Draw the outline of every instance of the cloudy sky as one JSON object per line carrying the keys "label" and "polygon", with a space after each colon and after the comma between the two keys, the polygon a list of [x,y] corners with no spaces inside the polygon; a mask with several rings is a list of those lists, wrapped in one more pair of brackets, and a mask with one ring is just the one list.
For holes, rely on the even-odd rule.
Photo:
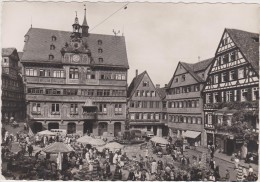
{"label": "cloudy sky", "polygon": [[[155,84],[159,83],[163,86],[168,83],[174,72],[177,64],[180,61],[194,63],[198,61],[198,56],[201,60],[213,57],[222,34],[225,28],[233,28],[253,32],[258,32],[259,25],[258,16],[258,4],[203,4],[149,3],[129,3],[126,10],[123,8],[106,21],[97,27],[92,29],[110,15],[125,5],[127,3],[86,3],[87,11],[87,20],[92,33],[105,34],[113,34],[112,30],[120,30],[120,35],[124,32],[130,68],[128,82],[130,83],[135,75],[135,70],[138,69],[140,73],[146,70]],[[24,43],[24,36],[30,27],[32,21],[32,26],[36,28],[41,28],[70,31],[73,30],[71,26],[75,17],[75,11],[78,12],[79,21],[83,22],[84,8],[83,3],[64,3],[22,2],[4,2],[2,8],[2,30],[1,39],[2,47],[16,47],[18,51],[22,51]]]}

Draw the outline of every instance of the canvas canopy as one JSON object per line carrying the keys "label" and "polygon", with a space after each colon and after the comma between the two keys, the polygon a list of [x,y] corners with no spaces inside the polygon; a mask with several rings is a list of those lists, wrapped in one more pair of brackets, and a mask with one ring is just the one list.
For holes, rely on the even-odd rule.
{"label": "canvas canopy", "polygon": [[106,144],[102,139],[94,138],[91,137],[86,135],[87,136],[80,137],[78,140],[77,138],[77,142],[84,144],[88,144],[96,146],[101,146]]}
{"label": "canvas canopy", "polygon": [[165,145],[169,143],[166,139],[162,138],[163,137],[153,136],[155,137],[151,138],[151,141],[155,142],[153,143],[165,144]]}
{"label": "canvas canopy", "polygon": [[49,153],[66,153],[74,151],[74,149],[68,145],[61,142],[56,142],[54,143],[53,143],[47,146],[43,149],[44,152]]}

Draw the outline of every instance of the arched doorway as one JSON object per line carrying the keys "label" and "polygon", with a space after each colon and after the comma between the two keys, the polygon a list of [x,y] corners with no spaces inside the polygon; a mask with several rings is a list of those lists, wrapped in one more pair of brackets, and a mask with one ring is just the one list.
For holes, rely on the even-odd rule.
{"label": "arched doorway", "polygon": [[114,122],[114,136],[117,137],[119,132],[121,132],[121,123],[120,122],[116,122],[115,124]]}
{"label": "arched doorway", "polygon": [[102,136],[104,132],[107,132],[108,124],[104,122],[102,122],[98,124],[98,135],[101,136]]}
{"label": "arched doorway", "polygon": [[52,122],[50,123],[48,123],[48,130],[55,129],[59,129],[59,123],[54,122],[56,123]]}
{"label": "arched doorway", "polygon": [[33,124],[33,128],[36,133],[42,131],[43,129],[43,127],[42,123],[38,122],[34,122]]}
{"label": "arched doorway", "polygon": [[83,131],[84,135],[86,133],[93,133],[93,123],[88,121],[85,121],[83,125]]}
{"label": "arched doorway", "polygon": [[76,124],[74,122],[70,122],[69,124],[68,122],[67,129],[67,133],[70,134],[76,133]]}

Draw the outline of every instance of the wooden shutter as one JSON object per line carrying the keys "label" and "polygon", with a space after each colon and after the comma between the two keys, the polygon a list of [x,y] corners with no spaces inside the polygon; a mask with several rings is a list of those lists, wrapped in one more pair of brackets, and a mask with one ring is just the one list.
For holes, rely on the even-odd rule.
{"label": "wooden shutter", "polygon": [[222,100],[223,98],[222,102],[226,102],[226,91],[222,91],[223,95],[223,97]]}
{"label": "wooden shutter", "polygon": [[233,102],[234,100],[234,90],[231,90],[230,102]]}
{"label": "wooden shutter", "polygon": [[238,78],[238,69],[234,69],[234,80],[237,80]]}
{"label": "wooden shutter", "polygon": [[240,97],[241,91],[240,89],[237,89],[237,100],[238,102],[241,101],[241,95]]}
{"label": "wooden shutter", "polygon": [[217,74],[218,76],[218,83],[221,83],[221,73]]}
{"label": "wooden shutter", "polygon": [[212,102],[213,104],[213,93],[212,92],[208,94],[210,94],[209,98],[211,104]]}
{"label": "wooden shutter", "polygon": [[252,88],[248,88],[247,91],[247,99],[248,101],[252,101]]}

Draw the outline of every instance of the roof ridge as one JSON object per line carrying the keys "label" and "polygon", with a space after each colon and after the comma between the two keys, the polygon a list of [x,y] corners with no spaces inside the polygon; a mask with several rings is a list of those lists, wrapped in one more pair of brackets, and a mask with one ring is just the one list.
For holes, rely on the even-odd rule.
{"label": "roof ridge", "polygon": [[244,30],[232,28],[226,28],[226,30],[230,30],[239,31],[252,34],[258,34],[259,36],[259,33],[246,31]]}
{"label": "roof ridge", "polygon": [[[34,27],[32,28],[31,28],[27,31],[35,29],[41,30],[52,31],[64,32],[67,33],[72,33],[72,31],[59,30],[55,29],[40,28],[36,28]],[[125,36],[116,35],[118,36],[107,34],[103,34],[93,33],[89,33],[90,35],[94,35],[107,36],[119,37],[123,37]]]}

